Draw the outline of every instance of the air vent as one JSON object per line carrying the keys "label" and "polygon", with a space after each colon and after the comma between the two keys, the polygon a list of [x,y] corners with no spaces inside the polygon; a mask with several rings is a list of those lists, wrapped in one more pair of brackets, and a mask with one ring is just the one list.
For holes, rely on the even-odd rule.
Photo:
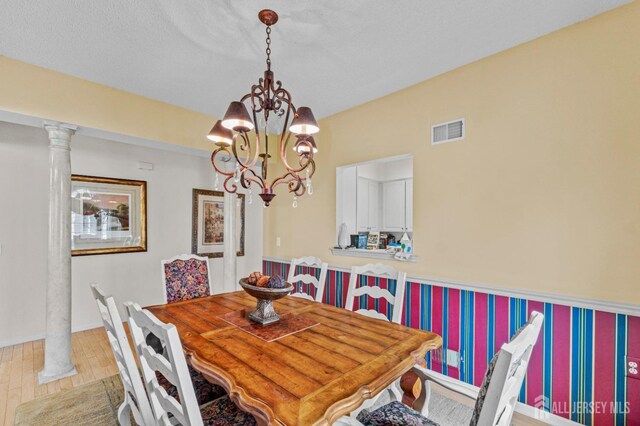
{"label": "air vent", "polygon": [[432,126],[432,145],[440,144],[464,139],[464,119],[460,119],[448,122],[439,124]]}

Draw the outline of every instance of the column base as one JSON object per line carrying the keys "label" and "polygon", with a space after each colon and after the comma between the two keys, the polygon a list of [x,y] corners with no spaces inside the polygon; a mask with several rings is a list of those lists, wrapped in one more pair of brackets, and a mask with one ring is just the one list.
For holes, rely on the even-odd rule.
{"label": "column base", "polygon": [[72,376],[77,374],[76,367],[72,365],[69,370],[62,372],[58,372],[50,373],[44,370],[40,371],[38,374],[38,380],[39,384],[43,384],[58,380],[67,377]]}

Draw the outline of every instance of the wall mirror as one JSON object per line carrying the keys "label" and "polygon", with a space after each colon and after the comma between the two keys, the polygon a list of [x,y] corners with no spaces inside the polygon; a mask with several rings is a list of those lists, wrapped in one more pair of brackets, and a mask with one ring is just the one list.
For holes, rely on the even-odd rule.
{"label": "wall mirror", "polygon": [[394,258],[398,260],[415,260],[413,249],[413,155],[404,155],[337,167],[336,233],[336,247],[332,250],[334,254],[378,258]]}

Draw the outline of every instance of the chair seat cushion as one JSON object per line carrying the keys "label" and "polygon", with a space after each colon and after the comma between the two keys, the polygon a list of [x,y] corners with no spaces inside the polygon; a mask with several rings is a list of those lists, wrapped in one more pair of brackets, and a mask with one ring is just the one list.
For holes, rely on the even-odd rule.
{"label": "chair seat cushion", "polygon": [[[203,405],[216,399],[226,395],[225,390],[220,386],[213,384],[206,380],[203,375],[189,366],[189,370],[197,400],[199,405]],[[179,394],[176,387],[169,382],[161,373],[156,372],[156,375],[158,382],[165,390],[170,395],[180,402]]]}
{"label": "chair seat cushion", "polygon": [[228,396],[224,396],[215,400],[209,404],[201,408],[201,414],[204,426],[238,426],[245,425],[249,426],[257,424],[253,416],[241,410]]}
{"label": "chair seat cushion", "polygon": [[379,408],[371,412],[364,410],[356,417],[364,426],[438,426],[438,424],[432,421],[398,401],[394,401]]}

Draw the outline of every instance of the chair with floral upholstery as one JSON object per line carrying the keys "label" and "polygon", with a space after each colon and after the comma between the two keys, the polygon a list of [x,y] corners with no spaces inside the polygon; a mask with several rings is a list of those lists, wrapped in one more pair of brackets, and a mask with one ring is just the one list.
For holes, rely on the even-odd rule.
{"label": "chair with floral upholstery", "polygon": [[[539,335],[544,317],[541,313],[533,311],[527,324],[518,329],[509,342],[503,345],[490,362],[480,388],[471,389],[470,385],[462,385],[451,378],[417,366],[410,371],[420,381],[412,380],[403,387],[406,395],[402,395],[396,390],[401,387],[399,382],[394,383],[390,391],[391,402],[374,409],[360,409],[345,417],[340,418],[335,424],[339,426],[394,426],[398,425],[413,426],[422,425],[435,426],[439,424],[436,420],[453,424],[449,416],[451,407],[446,408],[447,412],[439,413],[440,405],[428,406],[431,396],[430,381],[445,388],[475,400],[475,407],[472,411],[462,404],[449,400],[459,406],[453,410],[464,412],[468,416],[463,420],[459,418],[459,423],[474,426],[509,426],[511,422],[532,351]],[[375,397],[373,402],[367,401],[366,407],[377,406],[375,399],[379,399],[381,394],[388,394],[382,392]],[[412,408],[402,403],[407,399],[413,404]]]}
{"label": "chair with floral upholstery", "polygon": [[[142,371],[144,381],[155,419],[155,424],[168,426],[174,424],[199,426],[205,424],[211,426],[247,426],[256,425],[255,419],[249,414],[239,409],[227,395],[218,398],[208,404],[199,407],[180,339],[175,325],[162,322],[150,312],[142,309],[135,303],[129,302],[125,304],[129,317],[129,326]],[[158,372],[175,387],[177,392],[175,396],[167,392],[157,379]],[[163,345],[160,353],[145,339],[145,335],[155,335]]]}
{"label": "chair with floral upholstery", "polygon": [[185,254],[161,261],[162,271],[162,279],[165,287],[164,294],[165,303],[172,303],[196,298],[209,296],[211,293],[211,283],[209,263],[209,258],[189,254]]}

